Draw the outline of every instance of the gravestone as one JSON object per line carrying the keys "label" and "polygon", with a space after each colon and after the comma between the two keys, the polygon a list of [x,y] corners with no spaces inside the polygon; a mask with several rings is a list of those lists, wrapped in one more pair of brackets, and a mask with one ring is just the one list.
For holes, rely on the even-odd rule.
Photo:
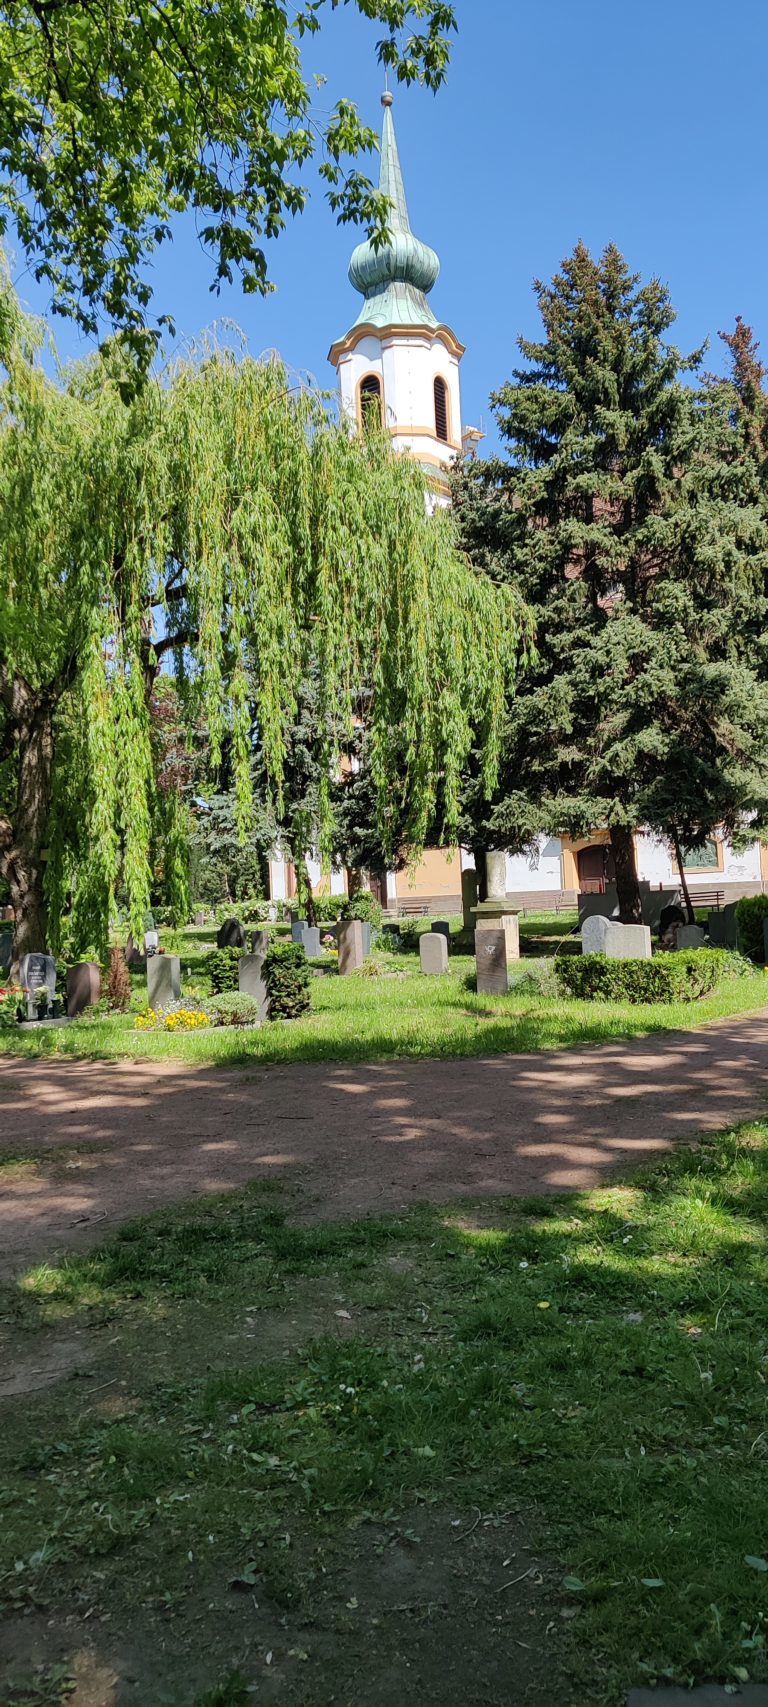
{"label": "gravestone", "polygon": [[291,914],[291,939],[293,943],[303,944],[303,934],[307,926],[307,921],[305,917],[299,917]]}
{"label": "gravestone", "polygon": [[363,924],[358,920],[343,920],[338,923],[339,975],[348,975],[361,967],[365,958],[364,947]]}
{"label": "gravestone", "polygon": [[507,854],[502,850],[488,850],[486,856],[487,900],[476,905],[474,912],[476,932],[486,928],[492,931],[501,929],[505,932],[507,965],[520,959],[519,917],[506,893]]}
{"label": "gravestone", "polygon": [[264,955],[255,952],[242,956],[238,964],[238,985],[240,992],[253,998],[259,1004],[259,1024],[268,1020],[269,1001],[264,970]]}
{"label": "gravestone", "polygon": [[609,920],[604,953],[610,958],[623,959],[652,959],[651,932],[650,926],[644,925],[624,924]]}
{"label": "gravestone", "polygon": [[502,927],[493,928],[488,924],[475,931],[475,945],[477,988],[478,994],[506,994],[509,987],[506,930]]}
{"label": "gravestone", "polygon": [[428,975],[436,975],[448,973],[448,943],[442,932],[433,930],[432,932],[421,934],[419,946],[421,973]]}
{"label": "gravestone", "polygon": [[269,948],[269,931],[262,929],[252,932],[250,951],[251,955],[266,955]]}
{"label": "gravestone", "polygon": [[440,920],[432,921],[431,932],[435,934],[442,934],[448,944],[450,941],[450,925],[448,921]]}
{"label": "gravestone", "polygon": [[246,937],[244,929],[240,921],[236,919],[229,919],[222,922],[217,933],[216,944],[218,948],[231,948],[244,949],[246,945]]}
{"label": "gravestone", "polygon": [[321,953],[321,941],[320,928],[306,925],[301,940],[305,953],[308,958],[318,957]]}
{"label": "gravestone", "polygon": [[706,942],[706,933],[703,928],[695,924],[684,924],[678,926],[675,935],[675,947],[677,951],[695,949],[703,947]]}
{"label": "gravestone", "polygon": [[94,1005],[99,1001],[101,993],[101,974],[98,962],[77,963],[69,968],[66,975],[66,1001],[68,1018],[75,1018],[87,1008]]}
{"label": "gravestone", "polygon": [[461,876],[463,927],[466,932],[474,929],[474,909],[477,905],[478,899],[478,880],[476,870],[470,868],[463,871]]}
{"label": "gravestone", "polygon": [[180,960],[179,956],[155,954],[147,962],[147,986],[149,1006],[156,1010],[178,999],[181,993],[180,980]]}
{"label": "gravestone", "polygon": [[584,919],[581,932],[582,954],[607,953],[606,944],[607,936],[611,926],[610,921],[602,915],[597,914]]}
{"label": "gravestone", "polygon": [[207,921],[207,916],[205,912],[199,909],[194,915],[194,924],[197,928],[205,925]]}
{"label": "gravestone", "polygon": [[9,932],[5,932],[0,935],[0,973],[6,974],[9,973],[12,961],[13,934]]}
{"label": "gravestone", "polygon": [[143,970],[145,966],[145,957],[139,950],[135,944],[132,934],[129,933],[124,951],[126,961],[129,967],[139,968]]}
{"label": "gravestone", "polygon": [[52,957],[43,953],[28,953],[21,958],[19,971],[20,983],[23,988],[32,992],[47,990],[52,997],[56,992],[56,963]]}

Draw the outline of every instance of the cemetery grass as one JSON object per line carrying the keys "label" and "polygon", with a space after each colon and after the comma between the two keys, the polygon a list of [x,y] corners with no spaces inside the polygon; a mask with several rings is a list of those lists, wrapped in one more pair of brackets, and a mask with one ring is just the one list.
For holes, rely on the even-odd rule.
{"label": "cemetery grass", "polygon": [[[14,1353],[39,1373],[58,1335],[78,1346],[68,1378],[3,1403],[0,1437],[0,1597],[6,1622],[1,1651],[17,1665],[20,1689],[3,1700],[64,1702],[76,1655],[130,1671],[145,1707],[245,1707],[255,1696],[292,1703],[404,1700],[417,1678],[420,1701],[468,1705],[508,1699],[618,1706],[630,1686],[656,1680],[765,1679],[768,1606],[768,1124],[753,1124],[708,1139],[607,1190],[535,1202],[509,1200],[336,1225],[292,1223],[293,1199],[263,1186],[136,1222],[100,1250],[27,1273],[2,1296],[3,1319]],[[49,1632],[51,1694],[34,1693],[24,1658],[41,1626]]]}
{"label": "cemetery grass", "polygon": [[[478,995],[474,987],[474,958],[452,949],[448,975],[428,978],[419,973],[418,936],[432,921],[418,919],[412,928],[410,953],[377,952],[363,972],[339,979],[333,961],[315,962],[311,1013],[297,1020],[274,1022],[259,1030],[205,1028],[186,1035],[136,1031],[135,1014],[83,1016],[67,1027],[0,1033],[0,1052],[29,1057],[57,1055],[89,1059],[124,1057],[176,1059],[204,1065],[273,1064],[304,1061],[369,1061],[402,1058],[463,1057],[595,1044],[665,1030],[685,1030],[721,1018],[756,1011],[768,1003],[768,979],[763,971],[724,983],[709,996],[694,1003],[642,1005],[582,1002],[559,995],[551,969],[552,953],[579,949],[569,940],[578,921],[576,914],[533,914],[520,921],[523,954],[515,988],[505,997]],[[210,927],[180,933],[176,948],[182,958],[182,988],[194,989],[205,947],[210,945]],[[134,973],[134,1009],[145,1001],[145,980]],[[461,918],[450,921],[456,935]]]}

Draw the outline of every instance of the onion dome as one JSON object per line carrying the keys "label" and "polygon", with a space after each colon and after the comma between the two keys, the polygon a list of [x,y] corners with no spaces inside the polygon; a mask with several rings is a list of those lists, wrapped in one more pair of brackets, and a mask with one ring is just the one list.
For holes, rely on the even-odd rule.
{"label": "onion dome", "polygon": [[426,299],[439,276],[440,264],[436,251],[415,237],[411,230],[391,109],[394,97],[387,91],[382,97],[384,116],[381,152],[380,190],[391,202],[387,240],[378,248],[368,239],[356,247],[348,270],[350,281],[365,299],[356,323],[378,326],[409,325],[435,327],[439,324]]}

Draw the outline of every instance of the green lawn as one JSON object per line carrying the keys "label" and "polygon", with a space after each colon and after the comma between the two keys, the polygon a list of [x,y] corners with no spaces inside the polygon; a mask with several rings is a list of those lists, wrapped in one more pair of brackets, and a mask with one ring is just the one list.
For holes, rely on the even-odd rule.
{"label": "green lawn", "polygon": [[[723,984],[714,994],[693,1004],[633,1006],[628,1004],[586,1003],[565,998],[557,992],[546,955],[551,955],[574,928],[574,916],[538,915],[523,921],[523,950],[518,985],[505,997],[479,996],[472,987],[474,959],[454,950],[448,976],[428,979],[419,973],[416,945],[419,929],[429,927],[429,921],[418,921],[412,952],[375,956],[376,975],[360,974],[340,980],[332,963],[313,980],[311,1013],[298,1021],[274,1023],[259,1031],[205,1030],[185,1036],[140,1032],[135,1029],[135,1015],[84,1017],[67,1027],[0,1034],[0,1051],[30,1056],[171,1058],[200,1063],[372,1060],[399,1057],[467,1056],[570,1046],[670,1029],[689,1029],[709,1020],[755,1011],[768,1003],[768,984],[763,970]],[[210,942],[210,931],[188,931],[179,944],[184,986],[193,987],[199,975],[202,942]],[[145,988],[143,979],[134,978],[136,992]]]}
{"label": "green lawn", "polygon": [[[39,1377],[56,1345],[75,1348],[68,1378],[4,1403],[0,1448],[0,1591],[7,1623],[0,1649],[20,1679],[13,1703],[62,1702],[88,1644],[122,1675],[132,1675],[142,1707],[245,1707],[253,1699],[302,1704],[409,1699],[465,1707],[515,1698],[513,1666],[537,1664],[531,1703],[621,1704],[630,1686],[662,1680],[767,1678],[768,1575],[768,1125],[754,1125],[706,1141],[612,1189],[554,1200],[419,1210],[403,1218],[332,1225],[290,1224],[290,1203],[264,1187],[138,1222],[95,1254],[28,1273],[2,1299],[9,1354]],[[39,1630],[48,1631],[48,1671],[33,1674]],[[508,1690],[493,1682],[499,1654]]]}

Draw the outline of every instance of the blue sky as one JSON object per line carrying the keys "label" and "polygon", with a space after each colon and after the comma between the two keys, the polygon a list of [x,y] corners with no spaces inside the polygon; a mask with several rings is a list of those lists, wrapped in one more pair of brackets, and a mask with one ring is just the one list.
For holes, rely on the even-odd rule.
{"label": "blue sky", "polygon": [[[515,364],[515,336],[538,331],[531,285],[535,276],[548,278],[580,237],[595,251],[615,240],[635,270],[667,281],[679,315],[675,339],[685,350],[711,338],[710,366],[722,366],[716,334],[740,313],[754,325],[768,361],[768,243],[765,90],[768,73],[768,0],[606,0],[458,0],[459,31],[447,86],[436,96],[418,88],[396,91],[395,117],[413,229],[439,252],[443,268],[431,304],[468,347],[463,366],[464,421],[490,425],[487,396]],[[210,269],[186,221],[154,265],[155,307],[173,312],[180,331],[191,335],[221,315],[240,324],[254,353],[276,347],[290,364],[332,385],[327,348],[355,319],[360,301],[345,278],[355,230],[337,226],[318,186],[310,208],[271,249],[276,294],[262,301],[235,288],[210,296]],[[328,107],[342,93],[356,100],[366,120],[379,127],[382,76],[375,59],[376,28],[343,6],[304,47],[307,71],[328,76],[319,104]],[[67,354],[83,346],[59,321],[56,334]],[[39,311],[46,304],[27,279],[19,279],[22,292]]]}

